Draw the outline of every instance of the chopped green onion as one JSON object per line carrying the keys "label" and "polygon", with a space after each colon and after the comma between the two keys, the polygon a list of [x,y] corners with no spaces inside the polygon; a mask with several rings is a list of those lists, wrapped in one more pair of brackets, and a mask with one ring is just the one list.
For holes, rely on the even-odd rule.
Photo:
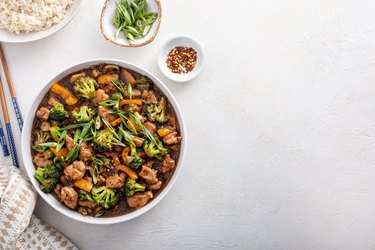
{"label": "chopped green onion", "polygon": [[123,31],[126,38],[130,41],[134,43],[136,38],[141,38],[148,34],[154,22],[157,20],[158,14],[154,12],[146,13],[147,5],[147,0],[139,0],[135,1],[129,0],[122,0],[120,4],[116,3],[116,5],[113,22],[116,28],[115,36],[115,40],[117,39],[121,31]]}

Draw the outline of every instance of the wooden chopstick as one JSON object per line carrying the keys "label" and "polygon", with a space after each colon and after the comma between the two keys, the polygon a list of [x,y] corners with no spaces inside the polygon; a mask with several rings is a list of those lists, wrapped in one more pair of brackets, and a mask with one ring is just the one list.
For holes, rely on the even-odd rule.
{"label": "wooden chopstick", "polygon": [[4,120],[7,134],[9,146],[13,164],[14,166],[19,167],[18,159],[15,145],[13,135],[7,107],[4,91],[2,82],[0,76],[0,100],[3,112]]}
{"label": "wooden chopstick", "polygon": [[20,131],[22,132],[23,124],[23,119],[22,114],[19,107],[16,95],[16,92],[13,83],[8,66],[7,61],[4,54],[1,44],[0,45],[0,59],[2,63],[4,72],[6,77],[8,87],[11,95],[13,106],[17,119]]}

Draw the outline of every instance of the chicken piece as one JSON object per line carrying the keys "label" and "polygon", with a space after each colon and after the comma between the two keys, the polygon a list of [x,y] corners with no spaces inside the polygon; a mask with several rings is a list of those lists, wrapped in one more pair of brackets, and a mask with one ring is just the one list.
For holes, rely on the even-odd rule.
{"label": "chicken piece", "polygon": [[57,184],[53,191],[56,196],[60,199],[61,199],[61,190],[62,186],[59,184]]}
{"label": "chicken piece", "polygon": [[129,206],[129,207],[138,209],[139,208],[140,208],[147,204],[148,201],[153,198],[153,194],[151,191],[147,191],[139,194],[136,194],[130,197],[127,197],[127,202]]}
{"label": "chicken piece", "polygon": [[124,173],[119,173],[121,174],[115,174],[106,178],[106,187],[109,188],[122,188],[124,185],[125,180],[126,176]]}
{"label": "chicken piece", "polygon": [[83,142],[81,145],[80,151],[80,155],[79,158],[84,161],[89,161],[87,160],[91,159],[92,155],[93,155],[93,151],[92,147],[87,144],[88,143]]}
{"label": "chicken piece", "polygon": [[119,157],[119,155],[113,152],[105,152],[105,154],[104,152],[105,156],[112,158],[112,161],[113,165],[117,165],[121,164]]}
{"label": "chicken piece", "polygon": [[96,206],[96,204],[91,202],[87,200],[81,200],[83,201],[78,201],[78,203],[81,207],[82,206],[90,208],[95,208]]}
{"label": "chicken piece", "polygon": [[172,145],[180,142],[182,138],[181,136],[177,136],[177,132],[173,132],[163,137],[163,142],[168,145]]}
{"label": "chicken piece", "polygon": [[59,122],[57,121],[52,120],[51,122],[51,126],[59,126]]}
{"label": "chicken piece", "polygon": [[103,83],[101,84],[101,88],[108,94],[112,92],[117,90],[117,87],[111,82],[107,82],[109,83]]}
{"label": "chicken piece", "polygon": [[67,182],[66,176],[65,175],[61,175],[60,178],[60,182],[63,183]]}
{"label": "chicken piece", "polygon": [[52,96],[51,96],[48,101],[48,104],[51,106],[55,106],[56,104],[60,104],[60,103],[57,98],[56,98]]}
{"label": "chicken piece", "polygon": [[93,78],[97,78],[100,74],[101,73],[97,70],[95,69],[91,71],[91,75]]}
{"label": "chicken piece", "polygon": [[170,157],[170,155],[167,155],[162,163],[162,172],[163,174],[175,168],[175,160]]}
{"label": "chicken piece", "polygon": [[50,112],[50,110],[44,107],[42,107],[36,112],[36,116],[41,119],[45,121],[48,120]]}
{"label": "chicken piece", "polygon": [[72,209],[74,209],[77,207],[78,195],[74,188],[70,187],[63,187],[61,190],[61,199],[66,206]]}
{"label": "chicken piece", "polygon": [[48,159],[48,158],[45,152],[41,152],[43,153],[38,153],[38,154],[34,156],[33,161],[37,167],[46,167],[44,166],[48,165],[52,164],[52,160]]}
{"label": "chicken piece", "polygon": [[158,181],[157,174],[157,170],[152,169],[144,165],[143,165],[141,170],[138,175],[144,179],[149,184],[153,184],[157,182]]}
{"label": "chicken piece", "polygon": [[67,179],[74,181],[77,180],[82,179],[85,173],[86,169],[86,168],[85,164],[81,161],[74,161],[73,164],[72,164],[65,168],[64,173]]}
{"label": "chicken piece", "polygon": [[129,104],[128,106],[127,104],[126,110],[131,113],[139,112],[141,111],[141,107],[139,105],[133,104]]}
{"label": "chicken piece", "polygon": [[51,124],[51,123],[47,121],[43,121],[40,127],[41,130],[45,132],[48,132],[50,130]]}
{"label": "chicken piece", "polygon": [[152,103],[157,104],[157,98],[155,92],[153,90],[147,91],[149,90],[143,90],[141,97],[146,100],[146,103]]}
{"label": "chicken piece", "polygon": [[87,216],[89,213],[87,208],[85,207],[79,207],[78,210],[78,212],[84,216]]}
{"label": "chicken piece", "polygon": [[107,111],[109,111],[109,108],[103,106],[99,106],[98,108],[98,112],[99,116],[100,116],[105,119],[109,122],[111,122],[115,120],[116,118],[117,120],[117,116],[113,114],[111,114]]}
{"label": "chicken piece", "polygon": [[146,139],[137,136],[131,135],[130,136],[136,145],[137,147],[141,147],[143,144],[145,140]]}
{"label": "chicken piece", "polygon": [[105,185],[106,179],[101,175],[99,175],[98,180],[96,185],[100,186]]}
{"label": "chicken piece", "polygon": [[85,73],[83,72],[80,73],[72,75],[69,82],[71,83],[69,84],[73,84],[78,78],[85,76]]}
{"label": "chicken piece", "polygon": [[145,124],[144,122],[144,125],[148,131],[152,134],[156,133],[157,128],[155,124],[150,122],[146,122]]}
{"label": "chicken piece", "polygon": [[102,89],[98,89],[96,92],[96,96],[92,99],[92,102],[96,105],[100,104],[99,103],[99,102],[104,101],[109,99],[109,95]]}
{"label": "chicken piece", "polygon": [[72,149],[73,148],[77,145],[74,143],[74,142],[73,138],[67,135],[66,134],[65,142],[68,149],[70,152]]}
{"label": "chicken piece", "polygon": [[162,183],[161,181],[157,181],[156,183],[149,185],[148,186],[148,190],[159,190],[161,188],[162,184]]}
{"label": "chicken piece", "polygon": [[149,161],[144,164],[142,165],[147,167],[149,168],[153,168],[152,167],[154,163],[154,161]]}
{"label": "chicken piece", "polygon": [[[141,91],[137,89],[132,89],[132,98],[139,98],[141,95]],[[129,98],[129,95],[127,91],[124,93],[124,97],[126,98]]]}

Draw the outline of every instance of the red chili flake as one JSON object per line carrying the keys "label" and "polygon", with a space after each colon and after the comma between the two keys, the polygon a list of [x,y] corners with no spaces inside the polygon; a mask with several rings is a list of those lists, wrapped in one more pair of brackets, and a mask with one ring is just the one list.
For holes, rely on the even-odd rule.
{"label": "red chili flake", "polygon": [[191,72],[194,68],[197,62],[197,53],[192,47],[188,47],[178,46],[174,48],[168,53],[168,56],[166,62],[168,67],[173,73],[184,74]]}

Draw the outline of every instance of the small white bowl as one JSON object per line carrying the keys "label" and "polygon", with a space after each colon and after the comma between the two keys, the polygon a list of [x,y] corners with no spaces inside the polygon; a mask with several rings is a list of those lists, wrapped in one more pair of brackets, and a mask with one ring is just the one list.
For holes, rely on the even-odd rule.
{"label": "small white bowl", "polygon": [[69,6],[67,10],[64,18],[60,23],[53,25],[50,27],[44,30],[33,32],[17,34],[12,33],[4,29],[0,29],[0,41],[2,42],[13,43],[19,43],[35,41],[49,36],[53,34],[61,29],[70,22],[77,13],[79,9],[81,4],[81,0],[74,0],[71,6]]}
{"label": "small white bowl", "polygon": [[[197,41],[189,37],[185,36],[178,36],[167,41],[161,49],[158,56],[158,61],[159,67],[165,76],[174,81],[179,82],[186,82],[190,81],[199,75],[202,69],[204,62],[204,53],[202,48]],[[191,72],[178,74],[179,73],[173,73],[168,67],[166,63],[169,52],[176,46],[192,47],[197,53],[197,62],[194,68]]]}
{"label": "small white bowl", "polygon": [[[46,82],[46,84],[32,104],[24,123],[24,127],[22,133],[22,138],[21,145],[23,162],[28,176],[35,189],[42,198],[53,208],[69,218],[86,223],[95,224],[114,224],[130,220],[139,216],[148,211],[161,201],[171,189],[180,173],[184,158],[186,145],[186,137],[185,124],[179,107],[173,95],[159,79],[151,73],[144,69],[133,64],[123,61],[111,59],[96,59],[83,62],[72,66],[60,73],[55,77]],[[67,75],[76,71],[101,63],[112,64],[116,64],[134,71],[146,76],[149,77],[168,99],[176,114],[180,128],[180,133],[183,138],[181,142],[180,154],[175,171],[169,182],[158,195],[143,207],[127,214],[113,217],[98,217],[84,216],[76,211],[70,209],[63,205],[51,194],[47,194],[40,190],[38,181],[34,177],[35,168],[32,162],[31,148],[30,145],[32,133],[32,128],[36,110],[44,96],[49,90],[52,83],[60,80]]]}
{"label": "small white bowl", "polygon": [[135,39],[135,43],[131,43],[130,41],[125,38],[124,32],[120,32],[119,38],[115,39],[115,36],[117,29],[113,23],[115,8],[116,10],[116,3],[120,3],[120,0],[106,0],[102,9],[100,21],[100,29],[105,39],[114,44],[124,47],[140,47],[148,44],[152,42],[155,38],[158,32],[161,22],[162,13],[162,9],[160,0],[155,0],[147,1],[147,12],[153,12],[158,13],[158,18],[153,24],[150,30],[147,35],[141,38]]}

